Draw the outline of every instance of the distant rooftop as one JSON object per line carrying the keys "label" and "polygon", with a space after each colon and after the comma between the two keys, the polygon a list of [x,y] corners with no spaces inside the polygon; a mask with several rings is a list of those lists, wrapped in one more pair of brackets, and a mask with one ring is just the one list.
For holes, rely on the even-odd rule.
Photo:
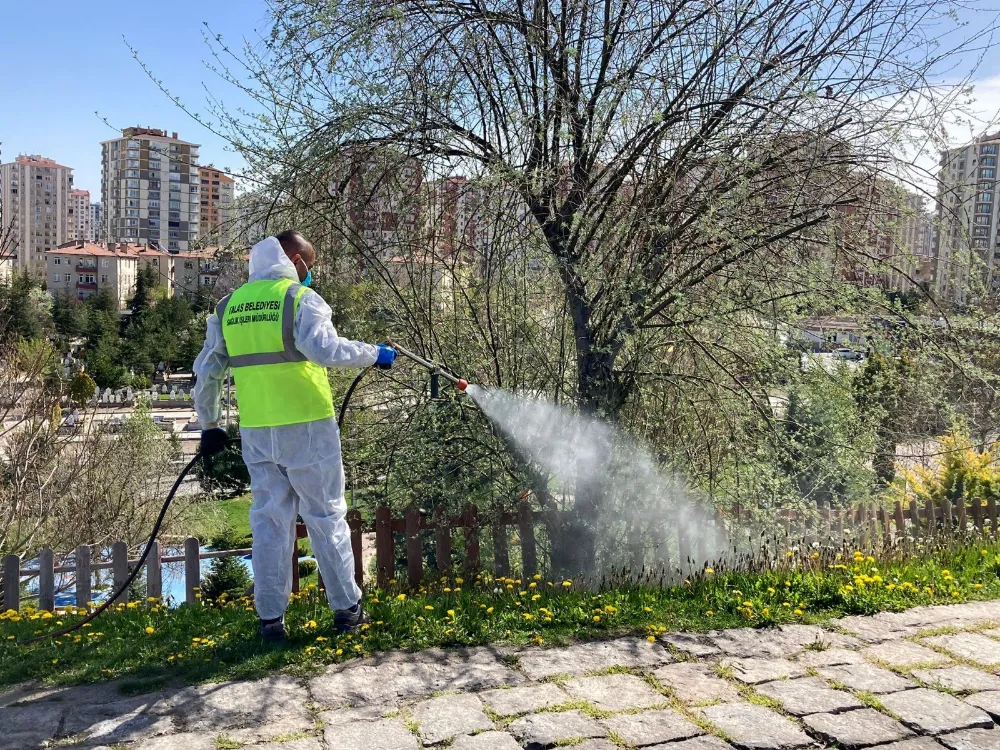
{"label": "distant rooftop", "polygon": [[57,168],[72,169],[51,159],[37,155],[31,155],[21,154],[16,158],[15,163],[27,166]]}

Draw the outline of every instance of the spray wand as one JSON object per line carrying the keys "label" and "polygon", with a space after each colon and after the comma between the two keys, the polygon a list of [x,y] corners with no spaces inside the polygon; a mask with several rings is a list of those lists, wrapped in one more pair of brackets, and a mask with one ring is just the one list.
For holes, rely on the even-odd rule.
{"label": "spray wand", "polygon": [[421,357],[391,341],[389,343],[397,352],[429,370],[432,378],[432,395],[436,395],[437,387],[435,377],[440,376],[453,383],[459,391],[465,392],[468,386],[468,382],[464,379],[454,375],[447,371],[443,366],[439,364]]}

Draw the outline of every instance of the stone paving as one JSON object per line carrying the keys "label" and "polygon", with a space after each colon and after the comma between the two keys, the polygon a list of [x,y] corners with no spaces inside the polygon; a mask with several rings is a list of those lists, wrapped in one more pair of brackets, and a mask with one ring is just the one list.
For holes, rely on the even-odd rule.
{"label": "stone paving", "polygon": [[124,697],[115,683],[60,689],[26,685],[0,693],[0,750],[71,747],[93,750],[207,750],[242,747],[258,750],[541,750],[572,745],[578,750],[787,750],[828,747],[846,750],[1000,750],[1000,601],[914,609],[903,613],[843,618],[825,625],[664,634],[657,642],[633,637],[559,648],[511,650],[489,648],[388,654],[333,667],[310,679],[276,675],[261,680],[172,688],[145,695]]}

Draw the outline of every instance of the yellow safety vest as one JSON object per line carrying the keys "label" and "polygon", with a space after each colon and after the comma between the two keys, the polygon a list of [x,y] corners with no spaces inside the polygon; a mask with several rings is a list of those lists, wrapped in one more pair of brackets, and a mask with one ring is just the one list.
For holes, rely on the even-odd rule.
{"label": "yellow safety vest", "polygon": [[324,368],[311,362],[294,346],[294,314],[307,287],[287,279],[254,281],[245,284],[220,302],[216,309],[222,328],[237,389],[241,427],[270,427],[320,420],[334,416],[331,388]]}

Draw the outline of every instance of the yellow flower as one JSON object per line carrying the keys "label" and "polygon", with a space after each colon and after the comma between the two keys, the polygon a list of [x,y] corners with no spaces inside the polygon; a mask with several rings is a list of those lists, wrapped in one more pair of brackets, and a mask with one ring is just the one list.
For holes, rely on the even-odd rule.
{"label": "yellow flower", "polygon": [[533,615],[529,613],[524,613],[523,615],[524,619],[529,621],[533,619]]}
{"label": "yellow flower", "polygon": [[644,607],[644,611],[648,613],[653,611],[654,610],[650,607],[646,606]]}
{"label": "yellow flower", "polygon": [[564,580],[562,584],[563,588],[568,588],[572,586],[572,582],[568,580]]}
{"label": "yellow flower", "polygon": [[533,582],[531,583],[530,583],[528,587],[529,589],[533,589],[537,587],[537,583]]}
{"label": "yellow flower", "polygon": [[452,591],[452,589],[450,587],[446,587],[442,590],[446,593],[451,593]]}
{"label": "yellow flower", "polygon": [[655,636],[651,636],[648,636],[647,640],[652,643],[655,643],[656,639]]}
{"label": "yellow flower", "polygon": [[343,650],[338,648],[335,652],[336,657],[337,656],[341,656],[343,654]]}
{"label": "yellow flower", "polygon": [[593,615],[593,622],[598,623],[601,621],[601,617],[599,615],[595,615],[594,617]]}
{"label": "yellow flower", "polygon": [[447,615],[450,617],[454,618],[455,616],[455,610],[451,609],[447,610]]}
{"label": "yellow flower", "polygon": [[464,583],[464,579],[462,578],[456,578],[455,581],[456,585],[460,586]]}
{"label": "yellow flower", "polygon": [[710,617],[714,615],[714,612],[711,610],[707,610],[705,615]]}
{"label": "yellow flower", "polygon": [[532,601],[536,601],[540,599],[541,597],[541,595],[540,594],[536,594],[532,596]]}
{"label": "yellow flower", "polygon": [[617,610],[616,609],[616,608],[610,605],[606,605],[608,606],[605,606],[604,611],[609,614],[615,614]]}
{"label": "yellow flower", "polygon": [[973,588],[976,589],[980,589],[982,588],[982,584],[981,584],[975,583],[977,584],[973,584]]}
{"label": "yellow flower", "polygon": [[397,594],[396,600],[402,602],[406,600],[406,595],[402,593],[398,595]]}
{"label": "yellow flower", "polygon": [[710,575],[714,574],[714,569],[709,567],[704,570],[705,574]]}
{"label": "yellow flower", "polygon": [[430,605],[427,605],[423,608],[427,611],[433,611],[434,609],[434,607]]}
{"label": "yellow flower", "polygon": [[147,626],[145,629],[146,634],[152,635],[151,634],[155,633],[155,629],[151,626]]}
{"label": "yellow flower", "polygon": [[794,611],[794,614],[798,616],[801,616],[803,613],[801,609],[796,608]]}
{"label": "yellow flower", "polygon": [[486,613],[488,614],[492,614],[494,611],[494,607],[491,606],[486,609]]}
{"label": "yellow flower", "polygon": [[751,608],[753,607],[753,602],[749,601],[744,601],[743,604],[744,607]]}

